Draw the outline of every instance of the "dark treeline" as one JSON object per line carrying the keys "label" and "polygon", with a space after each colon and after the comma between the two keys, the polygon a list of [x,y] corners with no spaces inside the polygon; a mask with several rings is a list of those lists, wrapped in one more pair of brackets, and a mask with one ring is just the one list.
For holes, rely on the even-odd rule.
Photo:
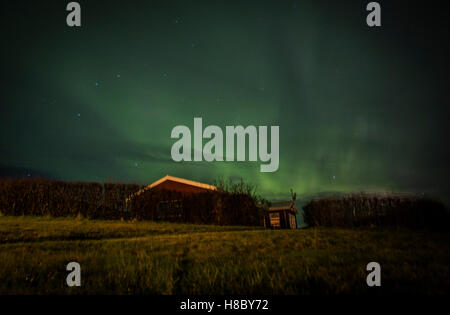
{"label": "dark treeline", "polygon": [[386,226],[397,227],[420,228],[447,229],[450,222],[450,214],[445,206],[441,202],[421,196],[409,195],[382,195],[360,194],[353,194],[353,195],[323,198],[310,201],[307,205],[303,207],[304,222],[310,226],[362,227],[367,226]]}
{"label": "dark treeline", "polygon": [[116,219],[121,217],[120,214],[123,210],[125,205],[124,201],[127,196],[140,189],[141,186],[133,184],[109,183],[102,184],[96,183],[55,181],[42,179],[6,179],[0,181],[0,212],[5,215],[11,215],[16,216],[20,215],[49,216],[59,217],[64,216],[79,216],[88,217],[94,219]]}
{"label": "dark treeline", "polygon": [[[39,179],[1,179],[0,184],[0,214],[13,216],[30,215],[36,216],[73,217],[80,216],[92,219],[154,220],[206,224],[259,226],[263,224],[263,217],[269,203],[257,195],[255,187],[243,182],[234,183],[221,180],[216,182],[217,191],[194,194],[185,194],[177,192],[160,190],[147,190],[133,198],[127,198],[145,187],[137,184],[68,182]],[[443,204],[435,200],[417,196],[355,194],[342,197],[329,197],[310,201],[303,209],[304,222],[309,226],[344,227],[384,226],[400,226],[412,228],[434,228],[447,229],[450,219],[450,214]]]}
{"label": "dark treeline", "polygon": [[246,225],[253,226],[262,224],[262,200],[256,195],[254,187],[242,182],[235,184],[219,182],[218,191],[195,194],[184,194],[172,191],[156,190],[148,190],[135,197],[128,200],[129,196],[143,188],[143,186],[134,184],[112,183],[99,184],[95,183],[53,181],[41,179],[6,179],[0,181],[0,212],[4,215],[19,216],[24,215],[61,217],[74,216],[81,216],[92,219],[158,220],[177,222],[229,225]]}

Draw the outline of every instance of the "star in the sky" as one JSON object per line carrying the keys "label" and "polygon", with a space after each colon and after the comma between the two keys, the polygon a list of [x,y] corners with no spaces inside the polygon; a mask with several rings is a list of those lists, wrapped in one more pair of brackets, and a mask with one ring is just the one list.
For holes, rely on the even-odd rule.
{"label": "star in the sky", "polygon": [[99,82],[96,82],[95,85],[98,86],[99,86]]}
{"label": "star in the sky", "polygon": [[117,74],[116,77],[119,78],[122,76],[119,74]]}
{"label": "star in the sky", "polygon": [[75,114],[78,116],[76,117],[81,117],[81,114],[79,113]]}

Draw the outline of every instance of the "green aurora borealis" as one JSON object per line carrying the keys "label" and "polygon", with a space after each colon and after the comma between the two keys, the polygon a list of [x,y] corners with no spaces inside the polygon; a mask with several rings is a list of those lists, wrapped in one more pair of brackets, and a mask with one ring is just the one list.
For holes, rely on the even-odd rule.
{"label": "green aurora borealis", "polygon": [[[430,193],[446,199],[449,191],[448,104],[447,63],[448,45],[433,32],[448,23],[440,18],[434,20],[416,18],[422,10],[382,2],[382,28],[372,29],[365,24],[367,1],[339,1],[332,4],[322,1],[79,1],[82,9],[82,28],[69,28],[65,23],[67,1],[9,1],[2,1],[2,114],[0,120],[0,167],[4,174],[43,176],[65,180],[137,182],[147,184],[167,174],[210,183],[218,177],[242,178],[257,185],[266,198],[286,198],[291,187],[301,196],[333,191],[406,191]],[[179,124],[193,127],[193,117],[203,117],[204,125],[280,126],[280,167],[276,173],[260,173],[259,162],[172,162],[170,154],[172,128]]]}

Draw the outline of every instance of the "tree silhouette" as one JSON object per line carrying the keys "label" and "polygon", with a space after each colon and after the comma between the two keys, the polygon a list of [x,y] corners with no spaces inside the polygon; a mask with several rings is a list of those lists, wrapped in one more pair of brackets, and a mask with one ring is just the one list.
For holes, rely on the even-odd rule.
{"label": "tree silhouette", "polygon": [[292,188],[290,189],[292,201],[295,202],[296,198],[296,194],[293,190]]}

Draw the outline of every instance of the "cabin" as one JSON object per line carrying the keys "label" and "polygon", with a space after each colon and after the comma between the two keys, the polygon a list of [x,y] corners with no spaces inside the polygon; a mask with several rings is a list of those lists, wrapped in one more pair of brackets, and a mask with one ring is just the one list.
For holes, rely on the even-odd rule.
{"label": "cabin", "polygon": [[214,191],[218,190],[215,186],[194,181],[180,178],[168,175],[158,180],[134,193],[127,198],[126,199],[127,202],[136,197],[149,190],[163,190],[174,191],[179,192],[185,194],[200,193]]}
{"label": "cabin", "polygon": [[297,221],[296,216],[298,212],[294,201],[290,201],[272,202],[271,205],[268,209],[264,219],[264,225],[266,228],[281,229],[297,229]]}
{"label": "cabin", "polygon": [[[176,192],[182,195],[188,195],[209,192],[218,190],[215,186],[202,183],[173,176],[167,175],[160,179],[132,194],[125,199],[126,204],[126,208],[128,211],[132,200],[139,198],[149,191],[163,191],[161,190]],[[161,200],[157,202],[156,209],[157,217],[161,219],[172,221],[183,221],[183,199],[180,195],[180,198]]]}

